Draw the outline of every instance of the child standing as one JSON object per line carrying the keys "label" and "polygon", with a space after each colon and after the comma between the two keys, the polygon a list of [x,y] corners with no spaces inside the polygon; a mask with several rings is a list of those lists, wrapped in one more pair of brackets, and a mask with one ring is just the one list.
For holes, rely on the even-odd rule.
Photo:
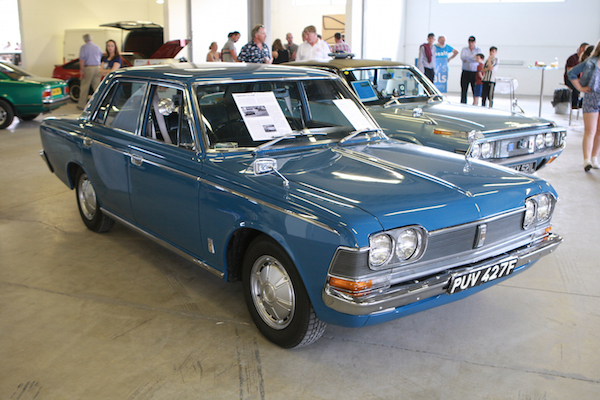
{"label": "child standing", "polygon": [[498,60],[496,56],[497,49],[494,45],[490,49],[490,54],[486,62],[485,62],[483,70],[484,74],[483,81],[483,85],[482,106],[486,106],[487,99],[488,100],[490,109],[493,105],[494,89],[495,87],[496,73],[498,66]]}
{"label": "child standing", "polygon": [[478,64],[477,68],[475,84],[474,89],[474,100],[473,105],[477,106],[479,104],[479,100],[482,96],[483,76],[483,65],[485,56],[479,52],[475,57]]}

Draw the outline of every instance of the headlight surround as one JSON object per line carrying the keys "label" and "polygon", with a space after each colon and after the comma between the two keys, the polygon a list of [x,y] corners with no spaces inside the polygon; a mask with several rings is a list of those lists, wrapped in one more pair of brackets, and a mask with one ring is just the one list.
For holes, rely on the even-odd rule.
{"label": "headlight surround", "polygon": [[378,270],[416,261],[421,258],[426,248],[428,233],[422,226],[408,226],[401,228],[395,229],[373,235],[369,239],[370,246],[369,253],[369,266],[371,269]]}
{"label": "headlight surround", "polygon": [[369,255],[369,262],[371,266],[375,267],[379,267],[384,264],[388,262],[390,258],[393,254],[393,239],[388,235],[384,233],[380,234],[376,234],[369,239],[370,248]]}
{"label": "headlight surround", "polygon": [[538,224],[542,224],[550,221],[556,201],[555,197],[549,193],[542,193],[526,199],[525,204],[525,211],[523,223],[523,228],[527,229]]}
{"label": "headlight surround", "polygon": [[544,148],[545,142],[545,135],[543,134],[538,134],[536,137],[536,142],[535,140],[536,147],[537,149],[541,149]]}
{"label": "headlight surround", "polygon": [[553,147],[554,145],[554,135],[552,132],[548,132],[545,136],[545,146],[548,147]]}

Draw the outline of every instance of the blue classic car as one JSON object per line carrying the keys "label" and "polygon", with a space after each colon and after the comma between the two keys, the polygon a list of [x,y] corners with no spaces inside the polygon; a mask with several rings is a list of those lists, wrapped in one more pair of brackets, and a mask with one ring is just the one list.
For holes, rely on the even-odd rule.
{"label": "blue classic car", "polygon": [[41,124],[42,155],[52,172],[70,188],[74,188],[82,221],[94,232],[106,232],[118,221],[228,281],[241,280],[250,315],[263,336],[286,349],[310,344],[321,336],[327,323],[356,327],[379,323],[462,298],[524,270],[559,246],[561,237],[551,232],[551,219],[558,196],[546,181],[474,159],[388,138],[339,77],[318,70],[264,65],[199,65],[183,64],[133,68],[114,72],[104,80],[79,118],[48,118]]}
{"label": "blue classic car", "polygon": [[552,162],[563,150],[566,143],[566,129],[559,127],[552,121],[499,110],[447,102],[431,82],[414,66],[392,61],[385,61],[339,58],[326,61],[297,61],[289,64],[326,70],[337,74],[346,80],[388,136],[399,139],[461,154],[469,152],[471,156],[526,172],[533,172]]}

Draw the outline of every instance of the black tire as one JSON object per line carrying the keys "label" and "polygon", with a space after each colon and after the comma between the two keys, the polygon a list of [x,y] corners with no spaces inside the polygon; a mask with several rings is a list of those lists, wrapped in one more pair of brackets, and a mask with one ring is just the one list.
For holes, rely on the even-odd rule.
{"label": "black tire", "polygon": [[14,117],[14,112],[12,107],[9,103],[5,101],[0,99],[0,129],[4,129],[11,125],[13,121]]}
{"label": "black tire", "polygon": [[18,118],[22,121],[31,121],[36,118],[39,114],[30,114],[26,115],[23,115]]}
{"label": "black tire", "polygon": [[100,233],[110,230],[114,226],[115,221],[103,214],[99,207],[99,203],[93,186],[86,173],[80,169],[77,174],[75,182],[76,186],[76,195],[79,211],[82,219],[87,228],[95,232]]}
{"label": "black tire", "polygon": [[77,103],[79,99],[80,91],[80,83],[77,79],[77,81],[72,81],[69,85],[69,95],[72,101]]}
{"label": "black tire", "polygon": [[251,316],[259,331],[270,341],[284,348],[297,348],[309,345],[319,339],[324,332],[326,324],[318,319],[301,279],[292,261],[286,252],[273,240],[265,236],[260,236],[251,243],[244,258],[243,271],[243,283],[245,300]]}

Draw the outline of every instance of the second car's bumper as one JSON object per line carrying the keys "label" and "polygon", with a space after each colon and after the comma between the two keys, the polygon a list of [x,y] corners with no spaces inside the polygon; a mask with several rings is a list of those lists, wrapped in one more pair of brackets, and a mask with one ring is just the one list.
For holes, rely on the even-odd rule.
{"label": "second car's bumper", "polygon": [[[487,266],[493,265],[507,259],[516,259],[515,272],[538,260],[542,257],[553,252],[562,241],[562,237],[551,234],[537,242],[477,263],[450,269],[431,276],[425,277],[421,280],[398,284],[394,285],[379,295],[364,300],[359,297],[351,300],[344,296],[328,285],[324,289],[322,295],[323,302],[332,309],[341,313],[357,316],[364,316],[392,312],[398,308],[430,298],[447,294],[454,276],[460,276]],[[460,293],[465,294],[476,287]],[[489,283],[499,282],[501,279]]]}

